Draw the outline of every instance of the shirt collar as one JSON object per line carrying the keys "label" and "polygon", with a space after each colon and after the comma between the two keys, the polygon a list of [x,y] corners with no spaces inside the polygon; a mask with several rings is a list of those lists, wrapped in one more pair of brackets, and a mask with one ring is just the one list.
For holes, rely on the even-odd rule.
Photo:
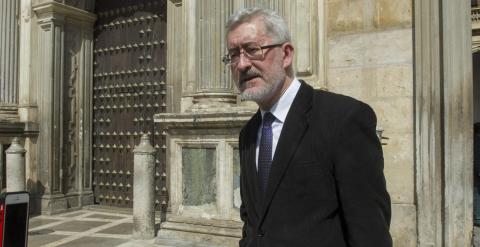
{"label": "shirt collar", "polygon": [[[292,103],[299,89],[301,84],[298,80],[297,78],[294,78],[292,82],[287,89],[275,104],[271,107],[270,111],[275,117],[278,120],[282,123],[284,123],[289,110]],[[266,111],[261,110],[262,120]]]}

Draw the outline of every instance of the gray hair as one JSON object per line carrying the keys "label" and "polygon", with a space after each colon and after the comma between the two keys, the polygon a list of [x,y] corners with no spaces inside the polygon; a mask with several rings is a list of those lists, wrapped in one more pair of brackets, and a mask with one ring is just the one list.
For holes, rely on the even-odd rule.
{"label": "gray hair", "polygon": [[250,8],[242,9],[230,16],[227,22],[226,27],[226,34],[227,34],[240,24],[250,21],[256,18],[262,18],[266,33],[269,37],[273,39],[273,42],[291,42],[291,36],[285,21],[278,13],[270,9],[265,9],[256,7],[254,8]]}

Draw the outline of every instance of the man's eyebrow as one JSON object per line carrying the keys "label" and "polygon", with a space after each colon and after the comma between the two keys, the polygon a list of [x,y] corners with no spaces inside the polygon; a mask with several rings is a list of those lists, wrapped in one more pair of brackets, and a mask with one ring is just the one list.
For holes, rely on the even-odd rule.
{"label": "man's eyebrow", "polygon": [[238,49],[240,47],[244,47],[250,45],[259,45],[259,42],[254,41],[251,41],[244,43],[238,46],[233,46],[235,47],[228,48],[228,50]]}

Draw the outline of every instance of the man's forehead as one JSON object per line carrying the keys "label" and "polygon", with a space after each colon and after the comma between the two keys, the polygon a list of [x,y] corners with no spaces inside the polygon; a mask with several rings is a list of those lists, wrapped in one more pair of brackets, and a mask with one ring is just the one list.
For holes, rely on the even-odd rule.
{"label": "man's forehead", "polygon": [[228,44],[237,45],[243,45],[241,44],[260,42],[269,38],[267,36],[265,33],[264,26],[261,22],[254,20],[251,21],[242,23],[237,26],[228,33],[227,40]]}

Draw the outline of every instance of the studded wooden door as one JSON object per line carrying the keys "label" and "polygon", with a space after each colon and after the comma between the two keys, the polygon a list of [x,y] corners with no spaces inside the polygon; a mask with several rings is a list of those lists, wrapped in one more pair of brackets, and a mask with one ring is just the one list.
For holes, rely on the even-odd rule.
{"label": "studded wooden door", "polygon": [[148,133],[157,151],[156,166],[156,205],[158,210],[166,201],[165,194],[161,194],[165,184],[165,172],[163,147],[164,143],[164,137],[159,129],[154,129],[153,114],[165,112],[166,90],[165,86],[166,46],[166,1],[114,0],[97,0],[96,5],[96,13],[98,17],[95,29],[94,66],[94,83],[93,96],[94,100],[93,139],[93,179],[95,202],[102,205],[118,207],[132,207],[133,183],[133,147],[137,145],[142,134]]}

